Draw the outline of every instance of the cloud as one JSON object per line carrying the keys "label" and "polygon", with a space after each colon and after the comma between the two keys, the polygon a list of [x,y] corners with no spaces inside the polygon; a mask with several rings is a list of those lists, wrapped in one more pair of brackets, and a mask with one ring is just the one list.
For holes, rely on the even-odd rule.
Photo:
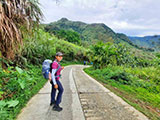
{"label": "cloud", "polygon": [[88,23],[104,23],[116,32],[123,32],[128,35],[133,35],[160,34],[160,21],[159,23],[160,15],[159,13],[160,9],[160,1],[156,0],[155,1],[151,0],[93,0],[58,0],[61,2],[57,4],[56,4],[55,0],[39,0],[42,5],[42,9],[44,14],[46,18],[44,22],[47,23],[59,20],[60,18],[65,17],[71,20],[76,21],[82,21]]}

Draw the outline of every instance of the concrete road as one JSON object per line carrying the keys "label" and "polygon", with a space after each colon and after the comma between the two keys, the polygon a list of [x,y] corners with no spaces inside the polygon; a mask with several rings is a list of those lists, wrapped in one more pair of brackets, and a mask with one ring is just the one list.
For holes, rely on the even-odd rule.
{"label": "concrete road", "polygon": [[80,65],[73,65],[71,66],[65,67],[65,68],[62,72],[62,77],[61,81],[64,87],[64,92],[62,102],[60,106],[64,107],[63,108],[63,111],[59,112],[53,111],[49,104],[50,102],[50,96],[51,86],[49,82],[47,82],[45,86],[30,100],[26,106],[17,117],[18,120],[148,120],[148,118],[138,111],[129,105],[120,98],[113,93],[111,92],[102,85],[92,78],[87,75],[83,71],[84,66]]}

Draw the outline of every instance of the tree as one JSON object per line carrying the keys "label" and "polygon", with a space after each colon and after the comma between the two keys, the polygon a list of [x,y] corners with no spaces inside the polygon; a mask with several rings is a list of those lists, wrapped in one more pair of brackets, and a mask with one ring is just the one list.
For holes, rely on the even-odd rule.
{"label": "tree", "polygon": [[19,49],[20,45],[23,45],[23,41],[22,40],[24,31],[26,31],[26,33],[32,30],[33,27],[34,29],[34,25],[37,25],[42,17],[43,16],[41,11],[39,7],[39,3],[38,0],[0,0],[0,49],[2,56],[3,57],[9,60],[13,60],[15,56],[15,52]]}
{"label": "tree", "polygon": [[67,41],[71,42],[75,44],[80,44],[81,43],[81,39],[79,34],[76,32],[69,30],[54,30],[53,33],[59,38],[61,38]]}

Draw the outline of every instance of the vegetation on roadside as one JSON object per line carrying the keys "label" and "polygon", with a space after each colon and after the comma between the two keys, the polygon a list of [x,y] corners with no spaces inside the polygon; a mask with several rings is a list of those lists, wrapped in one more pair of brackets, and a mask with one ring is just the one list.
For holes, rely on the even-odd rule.
{"label": "vegetation on roadside", "polygon": [[[26,0],[25,2],[21,0],[13,0],[12,2],[4,0],[0,4],[0,26],[1,24],[0,33],[0,101],[0,115],[2,120],[10,120],[15,119],[16,116],[25,105],[30,98],[39,91],[39,90],[46,82],[46,81],[41,74],[41,64],[46,59],[54,60],[55,54],[56,52],[60,51],[64,54],[64,58],[62,62],[62,67],[71,64],[82,64],[83,59],[93,63],[93,67],[87,68],[85,70],[86,72],[101,82],[110,89],[112,90],[151,119],[158,120],[160,117],[160,76],[159,78],[160,70],[160,52],[152,53],[149,51],[154,51],[152,47],[156,45],[158,51],[159,43],[155,44],[153,40],[151,49],[140,47],[135,45],[123,34],[117,34],[104,24],[88,24],[80,22],[73,22],[63,18],[57,22],[45,25],[45,29],[38,24],[42,14],[38,6],[39,4],[37,0]],[[55,34],[53,35],[45,31],[53,32]],[[138,49],[142,49],[145,51],[136,50]],[[155,42],[159,42],[158,38]]]}
{"label": "vegetation on roadside", "polygon": [[[39,7],[39,2],[36,0],[12,0],[14,1],[1,0],[0,3],[0,13],[1,11],[0,18],[0,72],[0,112],[1,120],[10,120],[14,119],[19,112],[20,110],[33,95],[38,92],[39,89],[43,86],[46,81],[42,78],[41,71],[40,67],[38,66],[29,65],[25,64],[25,69],[23,71],[19,66],[18,68],[18,64],[21,64],[21,67],[24,66],[23,64],[17,62],[18,61],[23,62],[16,56],[21,56],[22,53],[21,50],[23,46],[24,40],[27,36],[32,36],[32,34],[37,27],[41,18],[43,16],[41,11]],[[24,61],[26,62],[25,58]]]}
{"label": "vegetation on roadside", "polygon": [[96,69],[96,71],[93,67],[87,68],[85,69],[85,73],[86,72],[93,77],[103,84],[105,86],[115,93],[120,96],[126,101],[140,111],[153,120],[159,120],[160,114],[160,88],[160,76],[159,78],[160,68],[158,67],[156,68],[152,67],[148,67],[144,68],[140,67],[131,68],[127,68],[123,66],[115,66],[109,65],[109,66],[103,69]]}
{"label": "vegetation on roadside", "polygon": [[41,72],[41,66],[37,66],[29,65],[23,70],[18,67],[13,68],[15,67],[10,66],[5,70],[1,68],[0,69],[0,112],[1,120],[13,120],[17,115],[20,111],[26,104],[29,99],[40,90],[46,82],[46,80],[42,77]]}
{"label": "vegetation on roadside", "polygon": [[109,64],[114,65],[122,66],[123,65],[127,67],[136,67],[140,66],[143,67],[152,66],[156,66],[160,64],[160,59],[158,57],[154,57],[150,59],[146,59],[143,57],[134,55],[137,53],[131,55],[130,48],[124,44],[119,43],[119,44],[108,43],[98,42],[98,43],[92,46],[91,47],[87,54],[90,60],[91,61],[93,62],[93,66],[95,69],[98,68],[104,68],[108,66]]}
{"label": "vegetation on roadside", "polygon": [[2,120],[10,120],[14,119],[30,98],[39,91],[40,87],[41,89],[46,82],[41,73],[41,66],[42,62],[46,59],[49,59],[54,60],[55,58],[55,54],[58,50],[64,53],[64,59],[62,62],[62,66],[70,65],[71,64],[80,64],[84,56],[85,58],[85,53],[86,49],[84,48],[64,40],[56,38],[56,37],[51,35],[47,33],[42,29],[36,29],[38,30],[34,31],[32,36],[26,36],[23,41],[24,44],[18,52],[21,53],[16,55],[14,61],[9,62],[6,60],[2,58],[0,59],[4,64],[5,63],[7,67],[8,68],[4,69],[1,67],[0,68],[0,114]]}
{"label": "vegetation on roadside", "polygon": [[81,46],[71,43],[62,39],[59,39],[53,35],[51,35],[43,30],[43,28],[39,29],[37,29],[34,33],[32,37],[28,36],[26,36],[24,40],[24,44],[21,48],[19,52],[22,54],[17,54],[15,61],[14,62],[13,60],[14,64],[18,64],[22,66],[23,67],[28,64],[32,64],[37,65],[42,64],[42,63],[45,59],[49,59],[54,60],[55,58],[55,53],[58,51],[60,51],[64,53],[64,60],[69,61],[81,61],[86,57],[85,53],[87,52],[85,48]]}
{"label": "vegetation on roadside", "polygon": [[25,35],[29,33],[32,33],[32,29],[34,29],[38,24],[43,15],[40,8],[39,7],[39,2],[36,0],[15,0],[11,1],[5,0],[1,0],[0,3],[0,13],[1,11],[0,18],[0,49],[2,56],[3,57],[7,59],[14,60],[15,55],[21,45],[23,45],[23,35]]}
{"label": "vegetation on roadside", "polygon": [[89,59],[93,62],[93,66],[89,68],[86,68],[85,71],[90,75],[95,78],[107,87],[113,91],[120,96],[129,103],[145,114],[145,115],[154,120],[158,120],[160,117],[160,84],[160,62],[159,53],[156,53],[156,56],[152,58],[137,56],[136,56],[130,52],[129,53],[129,48],[128,48],[122,44],[117,44],[107,43],[105,44],[101,42],[93,46],[92,47],[90,51],[88,51]]}

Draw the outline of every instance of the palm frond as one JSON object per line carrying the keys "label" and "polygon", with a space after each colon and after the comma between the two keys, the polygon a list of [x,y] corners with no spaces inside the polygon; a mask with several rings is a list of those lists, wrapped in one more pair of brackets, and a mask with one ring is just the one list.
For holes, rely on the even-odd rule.
{"label": "palm frond", "polygon": [[43,15],[39,7],[39,2],[36,0],[0,0],[0,50],[2,54],[2,56],[8,59],[13,59],[14,57],[15,51],[18,49],[19,45],[22,45],[22,35],[23,31],[21,28],[22,26],[28,30],[33,28],[34,23],[38,24]]}

